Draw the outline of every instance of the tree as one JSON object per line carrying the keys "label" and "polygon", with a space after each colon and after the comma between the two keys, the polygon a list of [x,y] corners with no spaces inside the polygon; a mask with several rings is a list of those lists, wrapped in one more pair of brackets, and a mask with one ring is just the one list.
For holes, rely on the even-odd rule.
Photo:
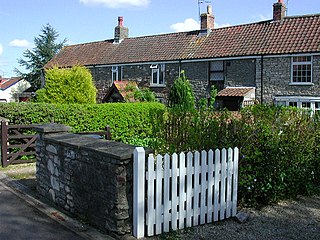
{"label": "tree", "polygon": [[36,102],[55,103],[65,104],[70,103],[96,103],[96,93],[97,91],[94,85],[92,76],[90,72],[87,68],[79,66],[75,66],[69,69],[56,67],[47,70],[45,75],[46,79],[46,84],[44,88],[40,89],[36,92]]}
{"label": "tree", "polygon": [[34,38],[34,43],[35,47],[32,50],[28,49],[22,54],[25,59],[22,58],[18,60],[19,65],[25,68],[30,73],[22,73],[20,70],[16,69],[16,73],[24,77],[31,85],[34,90],[36,90],[40,88],[42,84],[42,72],[44,65],[50,61],[54,55],[58,53],[66,43],[66,38],[57,44],[56,41],[59,35],[57,31],[49,24],[47,24],[41,28],[41,34],[37,37]]}
{"label": "tree", "polygon": [[181,71],[181,76],[177,79],[174,82],[171,88],[169,93],[169,97],[168,102],[169,100],[169,107],[173,108],[177,108],[178,110],[185,111],[190,111],[194,110],[195,104],[195,98],[192,89],[191,85],[186,76],[184,71]]}

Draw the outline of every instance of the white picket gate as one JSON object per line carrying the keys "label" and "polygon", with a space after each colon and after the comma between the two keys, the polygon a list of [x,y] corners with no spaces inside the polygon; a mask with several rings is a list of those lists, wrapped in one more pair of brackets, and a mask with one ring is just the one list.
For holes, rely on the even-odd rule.
{"label": "white picket gate", "polygon": [[145,150],[141,147],[137,147],[134,152],[134,174],[133,225],[133,235],[137,238],[156,235],[173,230],[181,229],[224,219],[236,215],[237,211],[238,164],[239,154],[238,148],[206,151],[185,154],[183,153],[163,156],[159,155],[155,157],[151,154],[148,158],[147,167],[145,162],[146,160]]}

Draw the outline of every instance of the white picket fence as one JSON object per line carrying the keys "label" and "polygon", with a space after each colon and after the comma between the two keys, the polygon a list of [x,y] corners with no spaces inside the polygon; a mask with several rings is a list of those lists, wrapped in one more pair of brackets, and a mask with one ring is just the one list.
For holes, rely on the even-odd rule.
{"label": "white picket fence", "polygon": [[173,230],[181,229],[211,222],[225,219],[236,215],[237,211],[238,164],[239,154],[238,148],[206,151],[185,154],[183,153],[163,156],[159,155],[155,157],[151,154],[148,158],[147,167],[146,164],[146,155],[143,148],[139,147],[134,150],[134,174],[133,225],[133,234],[137,239],[146,236],[152,236]]}

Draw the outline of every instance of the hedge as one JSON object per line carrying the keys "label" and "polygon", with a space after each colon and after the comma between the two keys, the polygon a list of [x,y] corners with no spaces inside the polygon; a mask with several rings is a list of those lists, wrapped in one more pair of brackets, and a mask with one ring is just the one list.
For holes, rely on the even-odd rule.
{"label": "hedge", "polygon": [[9,119],[11,124],[31,124],[48,123],[52,122],[64,124],[73,127],[73,132],[98,131],[103,130],[107,124],[111,127],[112,137],[115,140],[130,143],[134,143],[138,139],[144,139],[152,134],[152,119],[153,113],[164,111],[165,107],[159,103],[118,103],[96,104],[56,104],[34,103],[0,103],[0,116]]}

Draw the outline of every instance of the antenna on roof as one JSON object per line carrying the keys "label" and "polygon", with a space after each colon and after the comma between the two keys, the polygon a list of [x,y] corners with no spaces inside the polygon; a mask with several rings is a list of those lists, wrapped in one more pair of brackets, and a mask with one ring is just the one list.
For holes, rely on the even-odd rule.
{"label": "antenna on roof", "polygon": [[288,16],[288,12],[289,0],[287,0],[286,3],[286,16]]}
{"label": "antenna on roof", "polygon": [[201,4],[206,3],[208,4],[211,3],[211,0],[198,0],[198,12],[199,16],[198,14],[199,18],[199,22],[201,25]]}

